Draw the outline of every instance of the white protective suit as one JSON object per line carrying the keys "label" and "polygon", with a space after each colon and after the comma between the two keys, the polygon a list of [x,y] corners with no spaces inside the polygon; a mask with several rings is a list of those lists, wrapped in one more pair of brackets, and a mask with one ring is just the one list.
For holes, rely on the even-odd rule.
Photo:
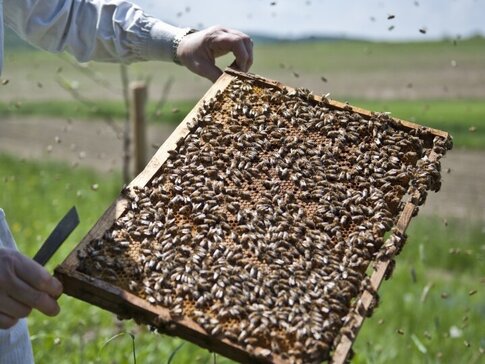
{"label": "white protective suit", "polygon": [[[134,61],[155,60],[164,60],[169,61],[174,59],[174,40],[187,33],[187,29],[175,27],[145,14],[138,6],[122,0],[0,0],[0,74],[3,66],[3,41],[4,25],[15,31],[19,36],[35,46],[51,52],[67,51],[75,56],[77,60],[82,62],[91,60],[129,63]],[[25,318],[9,330],[0,330],[0,364],[29,364],[34,362]],[[15,248],[15,243],[6,222],[4,212],[0,208],[0,248]]]}

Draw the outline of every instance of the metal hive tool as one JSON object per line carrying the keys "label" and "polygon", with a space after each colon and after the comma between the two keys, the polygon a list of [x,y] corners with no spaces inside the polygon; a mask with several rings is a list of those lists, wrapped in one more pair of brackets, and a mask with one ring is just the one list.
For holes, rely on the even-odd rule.
{"label": "metal hive tool", "polygon": [[327,360],[341,364],[348,358],[352,343],[365,317],[370,315],[377,301],[377,290],[385,277],[390,275],[394,257],[404,245],[407,224],[425,199],[428,190],[438,191],[440,184],[440,159],[453,144],[447,133],[357,108],[313,95],[307,90],[290,88],[273,81],[228,69],[162,146],[143,172],[132,182],[55,273],[63,280],[66,293],[126,317],[151,325],[160,331],[181,337],[240,362],[309,363]]}

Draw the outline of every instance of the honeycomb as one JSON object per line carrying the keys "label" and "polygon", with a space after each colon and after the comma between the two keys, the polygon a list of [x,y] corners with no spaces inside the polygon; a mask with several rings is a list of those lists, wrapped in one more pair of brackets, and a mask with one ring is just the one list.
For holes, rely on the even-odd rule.
{"label": "honeycomb", "polygon": [[226,339],[252,353],[270,362],[277,358],[290,363],[317,363],[330,357],[359,296],[369,283],[368,270],[372,262],[391,258],[400,251],[406,237],[394,228],[406,200],[422,205],[428,190],[440,190],[440,164],[430,153],[442,156],[451,146],[451,140],[434,135],[426,128],[409,129],[385,114],[376,113],[366,117],[347,106],[343,108],[334,107],[325,97],[315,98],[308,90],[279,88],[236,77],[224,90],[200,107],[187,136],[181,139],[149,184],[124,190],[129,209],[98,239],[92,240],[79,254],[79,271],[113,284],[149,302],[169,309],[172,320],[189,318],[202,327],[209,336]]}

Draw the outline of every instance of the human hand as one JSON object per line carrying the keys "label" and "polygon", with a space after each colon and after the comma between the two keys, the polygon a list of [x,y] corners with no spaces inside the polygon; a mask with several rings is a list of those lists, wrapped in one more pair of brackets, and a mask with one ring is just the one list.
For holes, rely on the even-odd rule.
{"label": "human hand", "polygon": [[60,309],[56,301],[62,293],[63,289],[62,285],[57,279],[53,277],[38,263],[24,256],[15,250],[0,248],[0,329],[6,329],[15,325],[19,319],[27,316],[31,313],[32,309],[36,309],[49,316],[54,316],[58,314]]}
{"label": "human hand", "polygon": [[215,58],[231,52],[233,53],[236,59],[236,63],[241,71],[247,72],[251,66],[253,61],[253,44],[249,36],[239,31],[225,28],[218,26],[214,26],[203,30],[189,34],[182,39],[177,49],[177,57],[180,63],[196,74],[208,78],[214,83],[223,72],[215,65]]}

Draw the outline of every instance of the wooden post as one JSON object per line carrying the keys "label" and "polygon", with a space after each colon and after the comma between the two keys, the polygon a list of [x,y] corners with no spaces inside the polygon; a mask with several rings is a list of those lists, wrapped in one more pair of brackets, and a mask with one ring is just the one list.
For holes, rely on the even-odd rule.
{"label": "wooden post", "polygon": [[130,144],[131,140],[130,123],[130,107],[129,84],[129,78],[127,65],[122,63],[120,66],[120,73],[122,85],[123,97],[124,102],[125,106],[125,117],[123,131],[123,142],[122,169],[123,181],[125,185],[128,185],[132,179],[131,170],[131,151]]}
{"label": "wooden post", "polygon": [[145,120],[145,108],[147,96],[147,85],[143,82],[132,82],[129,87],[130,91],[130,120],[132,136],[132,153],[133,159],[132,175],[135,176],[139,174],[145,167],[146,163],[146,143]]}

